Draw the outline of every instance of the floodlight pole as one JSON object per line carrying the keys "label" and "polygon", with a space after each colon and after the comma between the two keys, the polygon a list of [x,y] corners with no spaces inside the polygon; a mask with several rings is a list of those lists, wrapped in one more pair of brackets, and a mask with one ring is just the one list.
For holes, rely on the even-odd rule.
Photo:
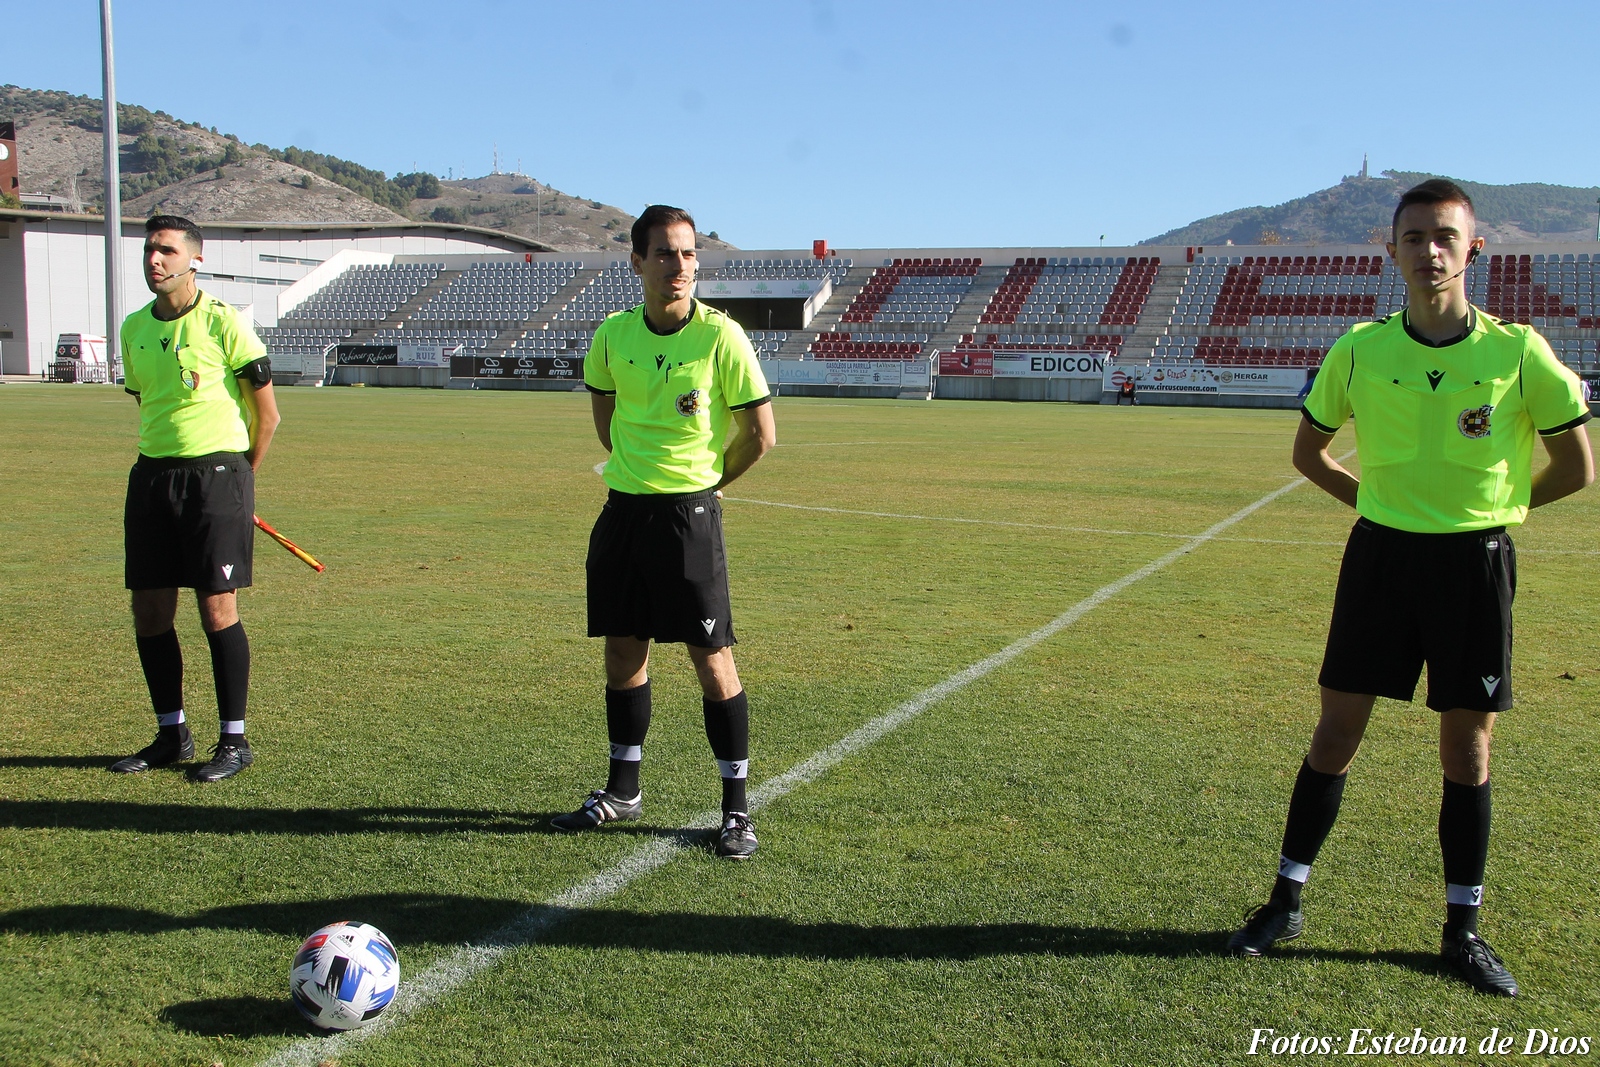
{"label": "floodlight pole", "polygon": [[104,135],[104,199],[106,302],[106,362],[108,383],[114,383],[120,356],[120,326],[122,318],[122,279],[120,267],[120,248],[121,230],[119,141],[115,86],[111,0],[100,0],[103,71]]}

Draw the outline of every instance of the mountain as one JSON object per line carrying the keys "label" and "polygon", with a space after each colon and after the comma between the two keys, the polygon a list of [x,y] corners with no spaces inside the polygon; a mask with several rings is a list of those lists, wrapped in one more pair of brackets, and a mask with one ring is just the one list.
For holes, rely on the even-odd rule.
{"label": "mountain", "polygon": [[[170,212],[198,221],[335,222],[393,222],[411,219],[457,223],[503,231],[540,241],[556,251],[623,250],[635,215],[616,207],[565,193],[520,174],[499,174],[448,182],[426,173],[389,175],[342,158],[295,148],[275,149],[263,144],[247,145],[234,136],[133,105],[118,104],[118,121],[123,215],[130,218]],[[60,196],[83,211],[103,211],[102,106],[98,99],[61,92],[0,85],[0,118],[16,121],[22,192]],[[704,248],[735,247],[706,234]]]}
{"label": "mountain", "polygon": [[[1348,176],[1335,186],[1273,207],[1248,207],[1209,217],[1140,242],[1144,244],[1179,245],[1346,243],[1352,244],[1381,243],[1388,239],[1394,206],[1406,188],[1439,175],[1388,170],[1376,177]],[[1474,200],[1480,233],[1492,241],[1581,241],[1595,238],[1595,210],[1600,188],[1580,188],[1534,183],[1495,186],[1453,178]]]}

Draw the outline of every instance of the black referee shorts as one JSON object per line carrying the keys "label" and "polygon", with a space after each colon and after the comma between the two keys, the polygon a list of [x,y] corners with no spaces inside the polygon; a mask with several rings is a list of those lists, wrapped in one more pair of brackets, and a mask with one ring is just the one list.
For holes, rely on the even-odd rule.
{"label": "black referee shorts", "polygon": [[720,503],[711,490],[689,494],[633,495],[611,490],[592,531],[586,564],[588,636],[630,636],[645,640],[719,648],[737,643],[733,632]]}
{"label": "black referee shorts", "polygon": [[197,457],[154,459],[142,456],[130,471],[125,509],[125,584],[130,591],[184,587],[206,592],[222,592],[251,586],[254,536],[254,481],[252,468],[243,453],[223,452]]}
{"label": "black referee shorts", "polygon": [[1504,528],[1450,534],[1419,534],[1394,529],[1361,518],[1350,533],[1341,568],[1319,685],[1339,691],[1411,701],[1424,662],[1428,670],[1427,707],[1441,712],[1459,708],[1483,712],[1505,711],[1513,705],[1511,684],[1512,606],[1516,584],[1515,549]]}

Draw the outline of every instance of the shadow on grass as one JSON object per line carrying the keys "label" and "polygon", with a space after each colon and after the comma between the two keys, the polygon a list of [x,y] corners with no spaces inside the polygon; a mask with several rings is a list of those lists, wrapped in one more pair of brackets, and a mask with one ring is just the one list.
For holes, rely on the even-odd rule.
{"label": "shadow on grass", "polygon": [[299,1036],[314,1031],[297,1013],[286,992],[281,999],[248,996],[217,998],[184,1002],[163,1008],[159,1014],[164,1021],[176,1028],[199,1036],[249,1038],[269,1036]]}
{"label": "shadow on grass", "polygon": [[37,756],[14,756],[0,757],[0,769],[16,768],[93,769],[107,769],[114,763],[125,757],[127,753],[117,755]]}
{"label": "shadow on grass", "polygon": [[369,894],[330,899],[246,904],[212,908],[187,916],[134,907],[67,904],[0,912],[0,931],[27,934],[155,934],[188,929],[235,930],[304,937],[328,923],[347,919],[375,924],[399,944],[455,944],[473,940],[485,931],[499,929],[529,909],[528,902],[448,894]]}
{"label": "shadow on grass", "polygon": [[[1133,956],[1171,959],[1225,956],[1228,931],[1209,932],[1157,929],[1118,929],[1064,924],[1010,923],[916,926],[873,926],[845,923],[809,923],[764,916],[726,916],[680,913],[646,913],[597,909],[570,911],[564,921],[554,921],[539,941],[544,944],[596,949],[839,960],[866,959],[966,959],[1012,955],[1049,955],[1065,957]],[[1287,949],[1274,954],[1280,959],[1298,961],[1381,962],[1430,975],[1439,972],[1438,955],[1403,951],[1364,952],[1322,949]]]}
{"label": "shadow on grass", "polygon": [[[827,960],[966,960],[996,956],[1043,955],[1080,958],[1116,956],[1176,959],[1225,956],[1227,932],[1106,928],[1065,924],[1014,923],[896,926],[801,921],[765,916],[728,916],[676,912],[649,913],[612,909],[570,909],[505,900],[448,895],[372,895],[329,900],[231,906],[183,916],[133,908],[63,905],[0,913],[0,933],[157,933],[190,928],[237,929],[300,935],[343,917],[377,924],[398,944],[519,943],[528,940],[546,945],[586,949]],[[1426,974],[1438,973],[1438,956],[1419,952],[1389,951],[1372,953],[1326,949],[1287,949],[1275,955],[1285,961],[1379,962]],[[490,931],[504,931],[515,922],[509,936],[497,937]]]}
{"label": "shadow on grass", "polygon": [[[361,808],[232,808],[197,805],[65,800],[0,800],[0,828],[181,833],[324,835],[385,833],[400,834],[494,833],[562,835],[550,825],[550,819],[561,812],[521,812],[412,806]],[[608,825],[601,833],[677,838],[686,832],[683,828],[647,826],[629,823]]]}

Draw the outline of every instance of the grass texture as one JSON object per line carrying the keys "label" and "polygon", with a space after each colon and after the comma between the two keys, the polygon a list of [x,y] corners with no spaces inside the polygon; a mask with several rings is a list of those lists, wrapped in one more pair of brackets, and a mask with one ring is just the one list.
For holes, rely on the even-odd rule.
{"label": "grass texture", "polygon": [[[375,1040],[342,1047],[340,1064],[1191,1064],[1326,1061],[1250,1046],[1257,1027],[1348,1042],[1351,1029],[1468,1037],[1545,1030],[1600,1038],[1600,849],[1595,845],[1600,495],[1591,492],[1536,513],[1519,533],[1517,705],[1497,729],[1495,819],[1483,928],[1525,988],[1515,1003],[1477,996],[1435,966],[1442,910],[1435,715],[1382,700],[1306,898],[1307,934],[1272,958],[1236,961],[1220,952],[1227,933],[1271,885],[1289,790],[1315,718],[1317,670],[1349,511],[1303,485],[757,814],[762,850],[746,865],[717,861],[702,843],[566,920]],[[584,636],[583,556],[603,492],[587,399],[577,394],[330,389],[281,391],[284,423],[258,484],[258,512],[328,565],[321,576],[259,537],[254,587],[239,598],[254,655],[250,726],[257,764],[232,782],[198,787],[173,770],[114,777],[104,767],[153,733],[121,579],[121,504],[137,424],[133,401],[105,387],[0,387],[0,1063],[253,1064],[307,1037],[286,996],[289,958],[306,933],[337,918],[374,922],[394,939],[409,977],[714,808],[719,792],[683,650],[658,649],[643,822],[588,835],[558,836],[546,824],[604,778],[600,645]],[[731,491],[725,509],[741,672],[751,697],[755,787],[1288,482],[1294,413],[987,403],[783,400],[775,402],[780,446]],[[187,594],[179,615],[189,715],[203,750],[216,733],[207,650]],[[1405,1063],[1528,1061],[1532,1056],[1405,1056]]]}

